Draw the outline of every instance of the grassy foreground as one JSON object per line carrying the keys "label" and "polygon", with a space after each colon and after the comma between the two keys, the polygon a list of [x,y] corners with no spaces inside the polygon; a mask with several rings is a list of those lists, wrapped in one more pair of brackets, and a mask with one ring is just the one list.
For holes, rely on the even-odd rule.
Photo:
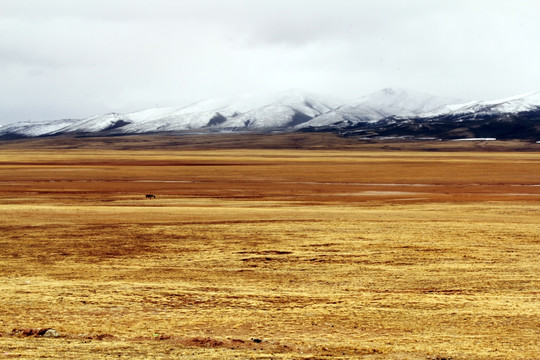
{"label": "grassy foreground", "polygon": [[[0,358],[84,358],[317,359],[333,358],[404,359],[538,359],[540,331],[540,153],[441,153],[365,151],[222,150],[206,151],[0,150]],[[49,328],[57,330],[61,337],[44,337],[33,332]],[[155,194],[157,199],[147,200],[144,194]]]}

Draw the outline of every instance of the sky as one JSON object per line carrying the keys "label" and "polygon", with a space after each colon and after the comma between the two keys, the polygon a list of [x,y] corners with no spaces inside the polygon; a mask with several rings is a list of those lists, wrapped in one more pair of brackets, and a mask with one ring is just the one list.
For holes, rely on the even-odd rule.
{"label": "sky", "polygon": [[180,106],[204,99],[258,92],[275,92],[292,89],[353,99],[387,87],[394,87],[467,100],[489,100],[540,90],[540,0],[185,0],[0,0],[0,125],[20,121],[86,117],[111,112],[125,113],[153,107]]}

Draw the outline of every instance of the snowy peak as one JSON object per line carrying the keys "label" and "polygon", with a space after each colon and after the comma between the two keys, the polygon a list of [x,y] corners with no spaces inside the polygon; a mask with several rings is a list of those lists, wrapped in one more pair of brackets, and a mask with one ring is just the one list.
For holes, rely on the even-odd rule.
{"label": "snowy peak", "polygon": [[497,100],[485,101],[477,101],[461,104],[447,104],[434,110],[411,116],[388,116],[373,124],[358,123],[354,124],[348,124],[335,131],[345,136],[353,136],[368,139],[444,139],[448,140],[473,139],[525,140],[540,143],[540,91]]}
{"label": "snowy peak", "polygon": [[429,122],[433,119],[449,121],[466,116],[468,120],[481,119],[502,114],[515,114],[525,112],[540,112],[540,91],[497,100],[465,103],[451,99],[398,88],[386,88],[379,91],[348,101],[298,90],[289,90],[271,94],[248,94],[237,96],[205,100],[178,107],[154,108],[123,114],[113,113],[85,118],[35,122],[29,121],[7,125],[0,128],[0,138],[45,136],[63,134],[86,134],[109,135],[155,133],[161,132],[198,131],[226,132],[237,131],[294,131],[300,129],[315,129],[320,128],[341,129],[366,126],[371,128],[393,123],[401,124],[407,121],[416,121]]}
{"label": "snowy peak", "polygon": [[123,130],[130,132],[173,131],[213,127],[225,129],[262,128],[280,128],[294,123],[306,121],[341,104],[339,100],[306,93],[298,90],[292,90],[273,94],[248,94],[239,96],[205,100],[177,108],[150,109],[125,115],[124,118],[134,123]]}
{"label": "snowy peak", "polygon": [[484,101],[473,101],[465,103],[459,103],[447,105],[441,107],[421,114],[422,117],[430,117],[450,115],[458,116],[459,115],[471,114],[486,115],[490,114],[493,115],[517,113],[531,111],[537,111],[540,107],[540,91],[538,91],[509,97],[501,99]]}
{"label": "snowy peak", "polygon": [[370,106],[377,109],[387,116],[397,115],[400,116],[412,116],[421,114],[443,106],[459,102],[460,100],[431,95],[415,91],[396,88],[386,88],[355,100],[357,106]]}
{"label": "snowy peak", "polygon": [[40,121],[24,121],[12,124],[9,124],[0,128],[0,136],[9,137],[15,137],[19,136],[28,137],[35,137],[54,134],[60,132],[64,128],[71,125],[77,121],[72,119],[64,119],[60,120]]}
{"label": "snowy peak", "polygon": [[311,107],[315,110],[320,112],[334,107],[340,105],[339,100],[335,100],[330,98],[326,99],[324,96],[314,95],[298,90],[289,90],[273,94],[262,94],[254,93],[231,97],[203,100],[174,110],[175,114],[218,112],[224,116],[231,116],[235,114],[242,114],[266,107],[279,105],[284,106],[297,107],[306,106]]}
{"label": "snowy peak", "polygon": [[519,95],[497,100],[479,102],[468,104],[454,111],[454,113],[469,113],[473,112],[486,113],[488,112],[493,113],[516,113],[534,110],[540,107],[540,92],[534,92],[530,93]]}
{"label": "snowy peak", "polygon": [[330,112],[325,113],[300,126],[303,127],[314,127],[327,126],[338,123],[346,124],[348,126],[357,123],[373,123],[390,116],[416,116],[425,112],[430,111],[445,105],[459,102],[458,100],[425,94],[420,92],[395,88],[386,88],[356,99],[352,100]]}

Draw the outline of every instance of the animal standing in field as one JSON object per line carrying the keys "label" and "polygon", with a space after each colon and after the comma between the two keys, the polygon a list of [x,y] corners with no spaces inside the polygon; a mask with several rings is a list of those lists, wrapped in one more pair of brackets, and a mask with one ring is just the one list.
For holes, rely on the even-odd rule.
{"label": "animal standing in field", "polygon": [[155,195],[151,194],[147,194],[146,197],[146,199],[155,199],[156,197]]}

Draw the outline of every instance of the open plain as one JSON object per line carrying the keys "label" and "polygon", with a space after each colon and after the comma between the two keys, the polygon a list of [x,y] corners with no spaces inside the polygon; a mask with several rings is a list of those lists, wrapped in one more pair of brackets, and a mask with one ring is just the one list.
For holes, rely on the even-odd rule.
{"label": "open plain", "polygon": [[[316,359],[335,358],[396,359],[540,359],[540,154],[535,147],[506,152],[505,143],[493,151],[477,144],[420,145],[355,146],[350,141],[317,149],[317,140],[307,149],[291,149],[306,139],[293,141],[283,149],[204,149],[176,144],[167,146],[158,137],[133,145],[127,139],[6,142],[0,146],[0,358],[98,359],[102,358],[151,359],[197,358],[204,359]],[[45,329],[55,329],[60,336],[43,336]]]}

